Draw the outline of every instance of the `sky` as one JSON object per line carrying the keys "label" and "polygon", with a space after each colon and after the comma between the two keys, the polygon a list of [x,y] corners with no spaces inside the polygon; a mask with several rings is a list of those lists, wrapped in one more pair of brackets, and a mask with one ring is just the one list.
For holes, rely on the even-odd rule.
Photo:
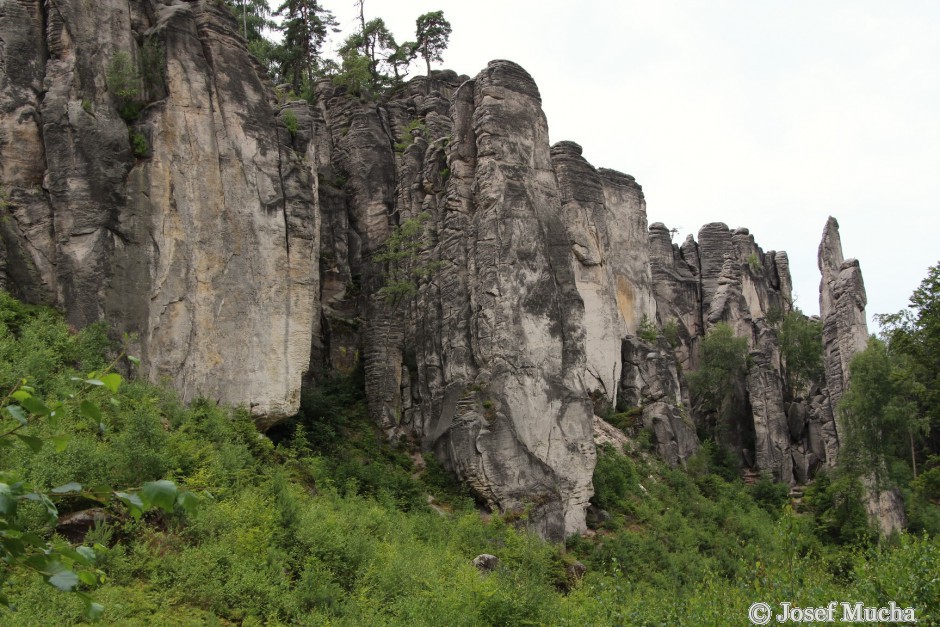
{"label": "sky", "polygon": [[[414,38],[414,19],[422,13],[441,9],[454,28],[443,66],[473,77],[492,59],[511,59],[526,68],[540,88],[551,141],[576,140],[591,164],[630,173],[644,187],[649,221],[680,229],[677,243],[710,221],[748,227],[763,250],[787,250],[798,307],[808,314],[818,314],[819,273],[815,256],[823,228],[830,214],[839,220],[845,257],[859,258],[867,289],[870,331],[876,331],[872,315],[901,311],[929,268],[940,260],[940,2],[912,0],[894,2],[859,0],[649,0],[645,1],[553,0],[365,0],[366,18],[382,17],[399,41]],[[355,30],[355,0],[323,0],[347,33]]]}

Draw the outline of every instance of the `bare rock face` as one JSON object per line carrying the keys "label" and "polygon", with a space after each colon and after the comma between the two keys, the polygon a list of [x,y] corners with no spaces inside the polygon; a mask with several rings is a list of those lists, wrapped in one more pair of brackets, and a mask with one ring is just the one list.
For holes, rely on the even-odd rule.
{"label": "bare rock face", "polygon": [[755,468],[772,474],[775,480],[790,483],[795,482],[794,471],[794,456],[790,442],[799,442],[802,438],[806,420],[798,408],[792,410],[792,421],[786,413],[783,396],[783,384],[780,374],[780,361],[776,335],[771,329],[765,327],[760,330],[757,349],[750,352],[747,381],[754,426]]}
{"label": "bare rock face", "polygon": [[585,384],[594,397],[605,400],[608,407],[614,407],[622,367],[619,345],[622,338],[635,334],[644,320],[653,323],[656,318],[648,244],[645,201],[640,187],[631,176],[605,169],[595,170],[581,155],[581,147],[572,142],[560,142],[552,147],[552,162],[561,192],[565,226],[570,246],[575,283],[584,305],[583,325],[586,336],[586,372],[582,375]]}
{"label": "bare rock face", "polygon": [[[0,77],[0,180],[10,199],[2,232],[5,284],[29,300],[51,302],[64,308],[71,323],[81,326],[103,318],[137,337],[144,373],[152,380],[170,379],[186,401],[199,395],[250,408],[262,428],[297,411],[301,376],[307,370],[319,296],[317,182],[306,162],[314,160],[314,144],[299,129],[294,138],[270,99],[271,85],[256,69],[229,13],[212,2],[106,0],[93,4],[69,0],[4,3],[0,7],[0,53],[4,70]],[[118,113],[118,99],[109,90],[108,75],[116,58],[124,55],[135,68],[144,53],[148,55],[137,92],[144,107],[137,119],[126,123]],[[292,113],[303,125],[306,106]]]}
{"label": "bare rock face", "polygon": [[671,466],[678,466],[698,450],[699,442],[692,419],[686,390],[682,386],[673,351],[663,342],[654,346],[636,337],[629,337],[622,342],[623,374],[621,383],[621,406],[640,408],[643,426],[652,430],[657,454]]}
{"label": "bare rock face", "polygon": [[[855,354],[865,349],[868,341],[868,333],[865,309],[867,298],[858,261],[853,259],[844,260],[838,223],[835,218],[830,217],[824,229],[818,252],[818,266],[822,276],[820,286],[820,315],[823,325],[824,361],[831,407],[836,408],[844,392],[848,378],[850,361]],[[835,411],[838,426],[838,415]]]}
{"label": "bare rock face", "polygon": [[[444,457],[483,497],[504,509],[533,508],[535,522],[543,536],[556,538],[585,529],[585,509],[592,493],[591,480],[594,463],[591,405],[579,376],[585,369],[584,310],[570,265],[568,240],[561,216],[561,198],[549,154],[547,127],[535,83],[521,67],[506,61],[493,61],[475,79],[460,86],[453,106],[454,134],[448,157],[451,175],[444,200],[440,257],[444,264],[440,283],[462,287],[438,305],[456,309],[465,322],[442,329],[443,390],[433,390],[429,408],[439,405],[442,411],[426,414],[424,440]],[[456,238],[447,232],[449,220],[456,219],[464,237]],[[462,327],[469,337],[453,342],[449,338]],[[434,395],[443,395],[442,404],[433,402]]]}
{"label": "bare rock face", "polygon": [[[370,413],[391,437],[416,437],[493,508],[528,512],[533,528],[553,540],[584,529],[595,457],[592,436],[592,406],[583,381],[586,365],[584,304],[577,288],[559,188],[551,158],[546,123],[536,85],[521,67],[506,61],[494,61],[473,80],[443,72],[408,83],[388,103],[366,103],[326,84],[319,87],[316,137],[328,144],[318,151],[331,157],[319,163],[321,178],[334,182],[320,187],[325,226],[321,256],[331,262],[324,269],[324,340],[318,354],[333,369],[343,356],[361,352]],[[413,275],[417,294],[401,300],[383,298],[380,290],[392,265],[375,261],[396,226],[417,221],[422,231],[414,258],[406,261],[410,269],[434,269]],[[345,319],[354,321],[355,332],[336,333]],[[614,335],[614,352],[619,351],[619,335]]]}

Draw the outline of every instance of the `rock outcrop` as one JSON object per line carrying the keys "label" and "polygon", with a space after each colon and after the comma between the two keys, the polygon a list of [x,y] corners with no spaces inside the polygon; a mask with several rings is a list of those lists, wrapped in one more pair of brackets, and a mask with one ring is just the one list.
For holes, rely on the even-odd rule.
{"label": "rock outcrop", "polygon": [[[0,5],[0,285],[29,301],[56,304],[78,327],[102,319],[131,334],[148,378],[171,381],[187,401],[201,395],[250,408],[262,429],[297,411],[302,380],[363,368],[369,412],[390,437],[410,438],[435,454],[491,507],[521,512],[544,537],[556,539],[584,530],[598,439],[622,445],[602,416],[627,411],[651,432],[657,452],[670,464],[681,465],[700,447],[696,431],[707,421],[694,407],[685,375],[700,366],[702,340],[721,323],[748,340],[749,366],[736,384],[735,405],[719,432],[743,464],[788,483],[807,482],[819,467],[836,463],[839,440],[835,408],[845,389],[849,359],[867,342],[864,287],[857,262],[843,260],[837,222],[830,218],[819,250],[825,376],[795,389],[789,379],[774,320],[793,306],[788,256],[759,248],[749,230],[712,222],[677,246],[663,223],[648,225],[644,193],[632,176],[588,164],[577,144],[563,140],[551,146],[538,88],[524,69],[508,61],[493,61],[474,79],[446,71],[414,79],[375,103],[325,79],[313,87],[315,101],[278,102],[268,77],[249,53],[228,10],[212,0],[105,0],[94,5],[76,0],[15,0]],[[118,95],[114,78],[125,60],[131,88]]]}
{"label": "rock outcrop", "polygon": [[[849,364],[855,354],[865,349],[869,337],[865,310],[867,298],[858,261],[854,259],[844,260],[838,222],[830,216],[824,229],[818,252],[818,266],[822,276],[820,286],[820,315],[823,325],[824,361],[829,399],[838,426],[838,414],[835,410],[848,382]],[[840,435],[843,428],[837,428]]]}
{"label": "rock outcrop", "polygon": [[[250,408],[262,428],[297,411],[302,374],[308,369],[311,339],[317,331],[319,294],[317,180],[308,163],[315,159],[314,144],[301,128],[293,135],[279,117],[268,78],[257,69],[229,13],[214,2],[106,0],[95,4],[66,0],[3,2],[0,9],[0,182],[8,199],[2,230],[3,285],[26,299],[59,304],[75,326],[105,319],[138,338],[132,349],[142,357],[145,375],[155,381],[169,379],[187,400],[201,395]],[[117,111],[124,105],[108,84],[122,58],[130,69],[136,111]]]}

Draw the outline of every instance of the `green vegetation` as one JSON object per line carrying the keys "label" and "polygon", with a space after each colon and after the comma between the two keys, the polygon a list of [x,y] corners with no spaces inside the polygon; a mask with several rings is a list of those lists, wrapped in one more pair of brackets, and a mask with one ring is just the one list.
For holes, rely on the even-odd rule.
{"label": "green vegetation", "polygon": [[755,253],[751,253],[747,258],[747,263],[752,273],[757,274],[761,272],[763,268],[759,256]]}
{"label": "green vegetation", "polygon": [[145,85],[150,89],[162,84],[165,77],[165,49],[161,40],[156,37],[152,36],[147,38],[141,49],[141,77]]}
{"label": "green vegetation", "polygon": [[291,110],[285,110],[282,115],[282,119],[287,129],[293,138],[297,134],[298,128],[298,120],[295,113]]}
{"label": "green vegetation", "polygon": [[441,266],[440,262],[429,261],[423,258],[430,243],[425,237],[425,223],[431,216],[425,212],[406,220],[392,230],[382,249],[373,259],[377,262],[387,264],[383,286],[377,293],[379,297],[394,306],[417,294],[419,281],[430,276],[439,270]]}
{"label": "green vegetation", "polygon": [[425,123],[420,119],[417,118],[410,121],[403,131],[402,138],[395,146],[396,152],[402,152],[414,143],[416,132],[426,138],[427,136],[427,128]]}
{"label": "green vegetation", "polygon": [[[117,490],[110,485],[110,478],[80,472],[68,476],[68,468],[55,467],[55,459],[93,454],[89,440],[72,436],[62,423],[83,423],[96,429],[99,435],[107,431],[105,400],[113,407],[121,407],[116,398],[124,379],[113,370],[124,354],[105,366],[96,350],[78,365],[96,367],[86,375],[76,370],[59,370],[56,362],[70,356],[82,356],[85,348],[104,346],[101,328],[91,327],[77,337],[63,332],[63,324],[56,325],[44,311],[26,307],[0,291],[0,357],[4,362],[0,374],[0,386],[7,391],[0,402],[0,450],[5,451],[0,470],[0,557],[4,565],[0,573],[0,607],[13,607],[4,590],[7,580],[33,576],[64,592],[75,592],[88,618],[97,618],[104,610],[85,590],[105,581],[105,573],[96,565],[101,551],[107,550],[101,544],[72,546],[57,538],[50,538],[44,531],[57,528],[61,510],[82,502],[113,508],[119,503],[123,505],[113,516],[137,521],[154,506],[171,515],[177,510],[192,512],[197,500],[191,492],[178,490],[173,482],[162,479],[143,482],[140,489],[122,486]],[[32,371],[44,375],[36,384],[24,375]]]}
{"label": "green vegetation", "polygon": [[137,131],[132,131],[130,135],[131,144],[134,155],[138,158],[144,158],[148,156],[149,152],[149,146],[146,137],[141,133]]}
{"label": "green vegetation", "polygon": [[[334,59],[324,55],[323,49],[330,36],[341,32],[332,12],[318,0],[282,0],[273,13],[265,0],[223,0],[238,20],[249,49],[267,69],[277,83],[289,83],[293,91],[309,101],[313,99],[315,81],[325,77],[331,78],[335,86],[343,86],[352,94],[367,100],[375,100],[401,85],[413,63],[420,57],[425,60],[429,75],[432,62],[442,62],[452,28],[440,11],[426,13],[417,19],[414,40],[399,43],[381,17],[367,18],[364,0],[357,0],[358,16],[356,28],[345,38]],[[283,34],[279,43],[268,39],[265,34],[273,29]]]}
{"label": "green vegetation", "polygon": [[797,309],[795,309],[779,316],[779,336],[781,352],[785,365],[789,388],[796,391],[814,382],[821,381],[823,376],[823,364],[822,325],[818,319],[810,319]]}
{"label": "green vegetation", "polygon": [[656,344],[660,336],[664,337],[669,345],[674,349],[678,347],[680,343],[678,324],[677,320],[669,320],[660,329],[645,313],[642,318],[636,335],[648,343]]}
{"label": "green vegetation", "polygon": [[415,48],[427,64],[427,73],[430,77],[432,61],[443,62],[442,54],[447,47],[452,29],[450,23],[443,17],[443,11],[425,13],[416,19],[416,40]]}
{"label": "green vegetation", "polygon": [[[728,470],[721,450],[708,443],[688,464],[688,471],[671,469],[645,453],[630,457],[608,447],[598,454],[593,503],[609,515],[593,537],[571,537],[565,547],[545,543],[501,515],[481,516],[473,499],[436,460],[405,439],[391,444],[367,418],[361,373],[328,379],[303,393],[300,414],[261,437],[246,412],[202,400],[185,407],[168,390],[131,379],[112,389],[86,383],[90,371],[105,378],[113,349],[100,325],[74,334],[54,311],[24,306],[0,294],[0,383],[13,387],[27,371],[36,399],[66,399],[57,427],[33,413],[28,434],[47,439],[68,432],[64,446],[46,445],[34,453],[25,442],[3,449],[0,471],[17,473],[43,494],[72,481],[87,487],[107,483],[116,489],[154,485],[145,495],[157,507],[136,513],[120,503],[101,504],[85,492],[63,491],[55,503],[60,518],[95,505],[105,514],[98,523],[80,532],[50,523],[43,503],[27,500],[17,505],[15,523],[66,555],[85,556],[78,546],[93,548],[94,563],[72,562],[80,595],[51,593],[43,575],[3,563],[1,591],[14,609],[0,608],[3,624],[71,624],[85,620],[90,602],[102,605],[106,624],[275,624],[496,625],[541,624],[577,625],[744,624],[748,606],[756,600],[819,606],[837,598],[916,607],[921,624],[940,620],[940,543],[934,536],[903,535],[876,545],[859,514],[856,483],[823,475],[805,497],[806,511],[792,511],[784,488],[765,480],[749,487]],[[190,512],[160,495],[166,480],[203,497]],[[482,575],[471,563],[479,553],[491,553],[501,560],[495,571]],[[922,473],[924,490],[937,490],[936,465]],[[93,401],[99,413],[81,409],[84,399]]]}
{"label": "green vegetation", "polygon": [[138,119],[142,106],[140,99],[141,93],[141,78],[139,69],[128,53],[120,50],[111,59],[108,66],[106,78],[109,91],[113,94],[117,100],[119,113],[126,122],[131,123]]}
{"label": "green vegetation", "polygon": [[911,297],[908,310],[879,317],[883,331],[881,338],[872,337],[866,349],[854,357],[850,365],[851,380],[838,408],[847,432],[842,458],[845,472],[854,477],[873,475],[881,486],[897,487],[903,495],[911,529],[940,533],[939,497],[940,473],[937,469],[940,458],[940,318],[940,264],[930,268],[926,277]]}
{"label": "green vegetation", "polygon": [[717,430],[723,421],[728,419],[728,415],[735,402],[737,390],[747,371],[748,345],[746,338],[736,337],[730,326],[721,322],[711,329],[703,340],[701,346],[701,365],[699,369],[688,376],[690,386],[696,411],[711,416]]}
{"label": "green vegetation", "polygon": [[637,333],[638,337],[649,343],[655,344],[659,335],[659,331],[654,322],[645,313],[641,320]]}

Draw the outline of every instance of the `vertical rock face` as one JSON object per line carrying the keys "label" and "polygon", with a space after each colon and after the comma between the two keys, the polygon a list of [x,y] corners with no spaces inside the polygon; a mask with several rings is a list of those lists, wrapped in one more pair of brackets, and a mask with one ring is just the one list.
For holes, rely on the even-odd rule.
{"label": "vertical rock face", "polygon": [[689,407],[687,392],[683,386],[672,350],[663,342],[654,346],[636,337],[628,337],[622,343],[623,375],[620,384],[623,406],[640,408],[643,426],[652,431],[657,454],[671,466],[678,466],[698,450],[699,444]]}
{"label": "vertical rock face", "polygon": [[[442,455],[487,499],[505,509],[533,507],[536,521],[544,536],[556,538],[584,529],[584,512],[590,497],[594,455],[591,406],[579,377],[585,366],[584,307],[577,290],[569,258],[568,238],[561,217],[561,198],[550,158],[546,123],[535,84],[521,67],[506,61],[493,61],[474,81],[463,84],[455,97],[451,172],[442,219],[446,230],[451,210],[462,227],[462,242],[441,238],[442,284],[464,282],[464,293],[454,293],[441,306],[456,307],[464,322],[442,330],[443,390],[430,392],[443,395],[439,410],[426,417],[425,441]],[[452,343],[448,336],[461,327],[468,336]]]}
{"label": "vertical rock face", "polygon": [[867,321],[865,311],[867,298],[858,261],[854,259],[844,260],[838,223],[835,218],[830,217],[824,229],[818,252],[818,266],[822,276],[820,286],[820,315],[823,325],[824,363],[831,407],[835,408],[843,395],[849,372],[848,367],[852,357],[866,347],[868,339]]}
{"label": "vertical rock face", "polygon": [[[300,128],[293,138],[270,101],[271,85],[257,72],[229,14],[213,2],[85,2],[53,0],[45,3],[5,2],[0,9],[0,53],[36,60],[21,71],[4,55],[0,100],[3,107],[0,141],[3,185],[10,198],[7,213],[14,218],[3,230],[4,258],[20,260],[4,268],[5,282],[30,300],[46,300],[64,307],[70,321],[79,326],[102,318],[137,336],[145,373],[153,380],[170,379],[186,400],[202,395],[250,407],[262,427],[297,411],[301,377],[308,367],[319,293],[317,183],[305,160],[314,161],[314,145]],[[149,55],[138,83],[139,99],[148,103],[137,120],[126,123],[118,114],[116,96],[109,92],[109,71],[122,54],[136,67],[145,49]],[[304,106],[291,115],[309,119]],[[27,150],[12,146],[14,140],[26,142]]]}
{"label": "vertical rock face", "polygon": [[589,391],[612,407],[616,405],[616,397],[621,371],[620,341],[624,336],[635,335],[643,320],[654,323],[656,314],[652,288],[645,204],[641,188],[631,176],[605,169],[595,170],[581,155],[581,147],[572,142],[560,142],[552,147],[552,162],[561,194],[564,223],[569,243],[575,283],[584,305],[584,330],[586,337],[586,371],[582,377]]}
{"label": "vertical rock face", "polygon": [[[316,103],[275,104],[271,83],[249,54],[230,14],[214,0],[101,0],[7,0],[0,3],[0,284],[29,301],[58,304],[76,326],[103,319],[134,335],[148,378],[171,381],[186,400],[202,395],[250,407],[262,429],[297,411],[302,374],[363,369],[370,413],[391,437],[411,437],[436,455],[492,507],[525,512],[535,529],[553,540],[584,529],[595,458],[592,425],[604,411],[635,409],[666,462],[681,465],[699,446],[685,373],[699,367],[701,339],[720,323],[749,341],[750,359],[729,441],[744,463],[786,482],[807,481],[819,465],[835,463],[839,442],[834,410],[845,388],[848,362],[866,343],[865,292],[857,262],[843,260],[836,220],[828,222],[819,252],[826,375],[803,390],[790,390],[772,317],[793,305],[787,254],[759,249],[749,231],[711,222],[679,247],[661,222],[648,227],[644,194],[632,176],[590,165],[575,142],[550,143],[538,88],[522,67],[495,60],[473,80],[447,71],[414,79],[377,104],[324,81],[315,87]],[[121,57],[146,75],[132,78],[141,112],[123,117],[109,75]],[[404,261],[383,256],[403,225],[417,231]],[[405,298],[389,298],[383,288],[394,274],[413,286]]]}
{"label": "vertical rock face", "polygon": [[[505,510],[529,510],[529,520],[543,536],[558,539],[584,528],[594,462],[591,402],[583,381],[587,369],[585,307],[575,279],[570,246],[539,93],[530,76],[513,62],[495,61],[473,80],[444,72],[410,82],[387,103],[364,103],[326,84],[319,86],[320,154],[331,155],[320,163],[321,179],[331,180],[320,192],[324,216],[323,259],[331,261],[324,274],[324,338],[321,356],[332,369],[347,355],[361,351],[368,403],[374,419],[392,436],[414,436],[473,488],[480,499]],[[396,226],[408,223],[421,225],[418,250],[398,267],[375,261]],[[412,275],[418,294],[402,300],[383,298],[380,290],[388,272],[424,269]],[[619,333],[612,335],[611,368],[619,359]],[[336,333],[345,319],[353,322],[356,331]],[[598,177],[596,197],[603,206],[603,188]],[[613,371],[606,382],[611,390],[617,389]]]}

